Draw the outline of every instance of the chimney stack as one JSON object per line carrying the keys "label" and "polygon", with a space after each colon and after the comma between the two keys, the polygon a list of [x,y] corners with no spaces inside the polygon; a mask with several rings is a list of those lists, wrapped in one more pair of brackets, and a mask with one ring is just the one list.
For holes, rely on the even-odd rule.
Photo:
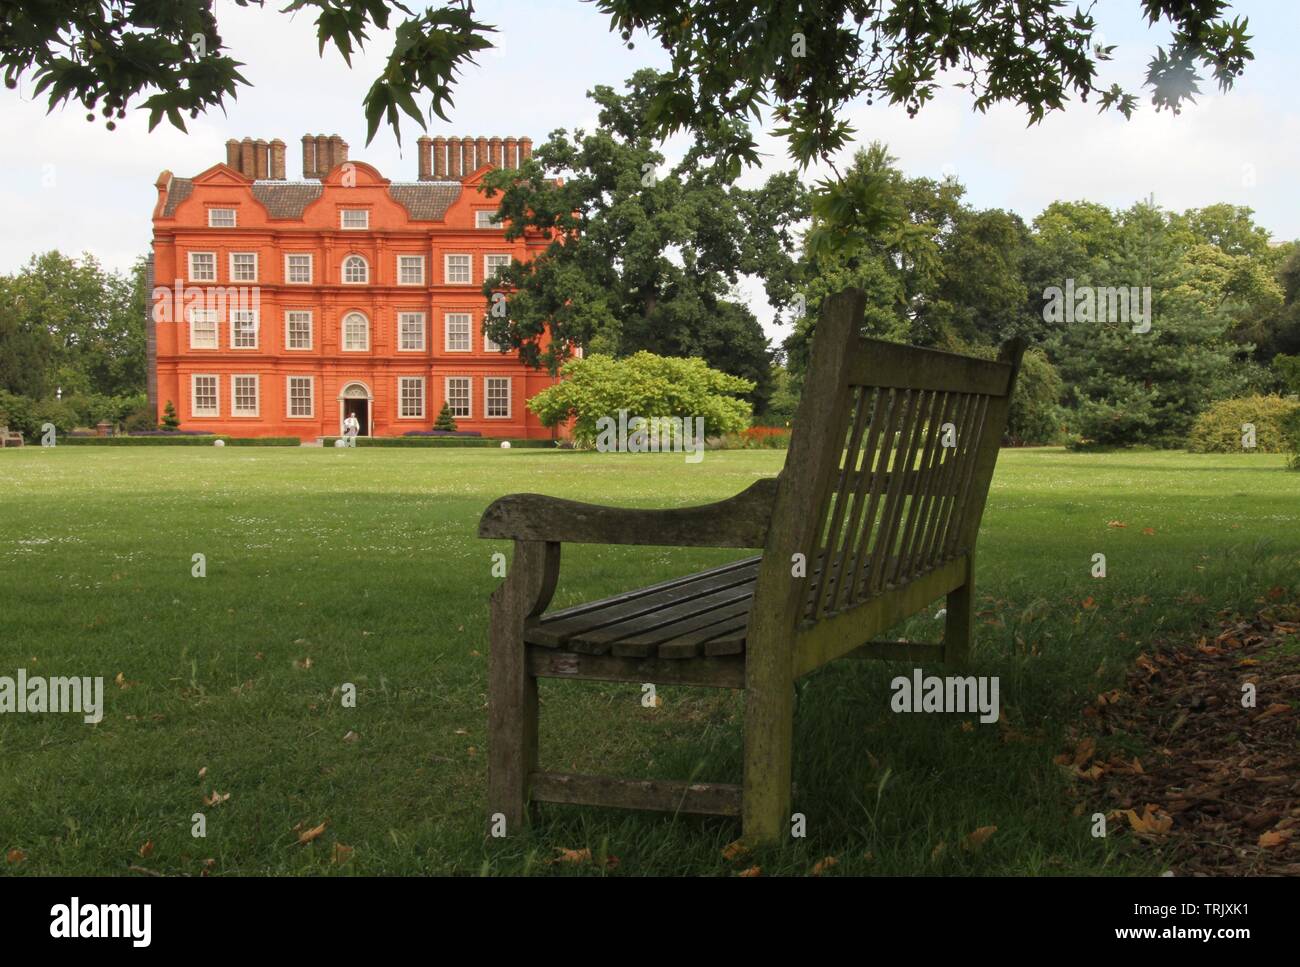
{"label": "chimney stack", "polygon": [[484,136],[480,136],[476,142],[476,157],[475,170],[489,164],[489,142],[488,138]]}
{"label": "chimney stack", "polygon": [[489,142],[490,147],[489,162],[494,168],[501,168],[502,142],[501,137],[493,136]]}
{"label": "chimney stack", "polygon": [[348,145],[338,134],[334,134],[329,138],[331,147],[330,154],[331,170],[335,167],[347,163],[348,159]]}
{"label": "chimney stack", "polygon": [[417,139],[418,155],[418,180],[423,181],[433,180],[431,160],[432,139],[427,136],[422,136]]}
{"label": "chimney stack", "polygon": [[467,177],[473,173],[475,167],[474,163],[475,143],[473,138],[469,137],[465,137],[461,139],[462,156],[462,177]]}
{"label": "chimney stack", "polygon": [[519,149],[518,162],[517,166],[522,167],[523,162],[529,159],[532,153],[532,138],[525,137],[520,139],[518,143]]}
{"label": "chimney stack", "polygon": [[504,138],[504,156],[502,162],[503,168],[509,169],[513,169],[517,167],[516,154],[517,139],[511,136]]}
{"label": "chimney stack", "polygon": [[447,142],[448,157],[447,174],[449,178],[459,180],[461,176],[461,151],[460,138],[452,136]]}
{"label": "chimney stack", "polygon": [[316,168],[315,153],[315,142],[313,137],[305,134],[302,138],[302,153],[303,161],[302,166],[303,178],[308,179],[316,177],[315,172]]}
{"label": "chimney stack", "polygon": [[317,135],[315,139],[315,172],[313,178],[324,178],[328,173],[331,167],[330,160],[330,148],[327,136]]}
{"label": "chimney stack", "polygon": [[254,142],[254,180],[266,180],[268,175],[269,143],[263,139],[259,139]]}
{"label": "chimney stack", "polygon": [[270,179],[281,181],[286,180],[285,165],[285,143],[277,138],[270,141]]}
{"label": "chimney stack", "polygon": [[236,139],[229,139],[226,143],[226,165],[236,170],[241,170],[240,151],[240,142]]}
{"label": "chimney stack", "polygon": [[437,180],[445,180],[447,176],[446,148],[447,142],[443,136],[433,137],[433,177]]}

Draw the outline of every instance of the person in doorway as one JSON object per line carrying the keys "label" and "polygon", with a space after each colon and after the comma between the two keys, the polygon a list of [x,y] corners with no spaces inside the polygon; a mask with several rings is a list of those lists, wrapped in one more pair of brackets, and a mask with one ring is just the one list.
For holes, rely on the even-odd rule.
{"label": "person in doorway", "polygon": [[360,429],[359,421],[354,413],[349,413],[346,417],[343,422],[344,437],[348,446],[356,447],[356,438]]}

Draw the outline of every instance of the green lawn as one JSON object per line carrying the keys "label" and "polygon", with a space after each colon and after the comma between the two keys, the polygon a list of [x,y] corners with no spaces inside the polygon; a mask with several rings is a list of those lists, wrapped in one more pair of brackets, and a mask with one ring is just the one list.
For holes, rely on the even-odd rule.
{"label": "green lawn", "polygon": [[[782,451],[711,452],[696,466],[674,456],[521,451],[27,448],[0,452],[0,673],[105,676],[105,719],[93,727],[76,715],[0,715],[0,851],[21,850],[27,858],[0,866],[5,873],[119,873],[134,864],[167,873],[259,873],[594,872],[546,863],[561,847],[617,856],[616,874],[728,873],[757,862],[765,873],[805,872],[824,855],[838,856],[837,873],[1153,873],[1157,860],[1122,838],[1093,839],[1053,758],[1084,703],[1118,682],[1126,663],[1155,638],[1186,636],[1221,607],[1250,606],[1271,585],[1295,589],[1300,568],[1300,474],[1284,472],[1281,456],[1075,455],[1056,450],[1003,452],[980,540],[977,670],[1000,676],[1005,725],[961,727],[975,716],[891,714],[889,679],[910,667],[861,662],[825,669],[800,685],[795,774],[808,837],[731,863],[719,853],[739,832],[730,821],[545,806],[531,838],[485,839],[486,624],[492,553],[508,547],[474,538],[477,517],[495,496],[523,490],[633,506],[678,505],[719,499],[780,468]],[[740,696],[685,688],[661,688],[662,708],[642,708],[639,687],[543,682],[543,766],[632,776],[739,780]],[[740,556],[735,551],[566,547],[557,607]],[[999,827],[978,854],[956,848],[974,828]],[[934,609],[898,634],[938,636]],[[299,846],[298,832],[329,821],[322,836]],[[1089,576],[1096,552],[1107,554],[1108,577]],[[195,812],[207,815],[206,839],[190,836]],[[357,708],[341,707],[343,684],[356,684]],[[345,866],[331,862],[336,842],[354,848]],[[193,554],[206,554],[207,577],[191,577]],[[204,806],[212,791],[231,798]]]}

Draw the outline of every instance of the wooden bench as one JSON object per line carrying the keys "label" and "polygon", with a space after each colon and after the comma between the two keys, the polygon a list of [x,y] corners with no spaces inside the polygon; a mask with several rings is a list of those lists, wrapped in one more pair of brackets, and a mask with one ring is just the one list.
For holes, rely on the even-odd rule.
{"label": "wooden bench", "polygon": [[0,425],[0,447],[24,446],[25,441],[21,433],[16,431],[11,431],[7,425]]}
{"label": "wooden bench", "polygon": [[[864,294],[849,289],[826,300],[818,322],[807,377],[783,471],[720,503],[661,511],[604,507],[533,494],[510,495],[491,504],[480,521],[479,537],[515,541],[509,575],[492,596],[489,686],[489,811],[505,817],[507,833],[521,828],[531,800],[741,816],[747,842],[772,842],[790,827],[794,681],[832,660],[845,656],[964,663],[971,649],[973,551],[1024,346],[1018,340],[1004,345],[997,362],[861,338]],[[538,677],[745,688],[743,784],[624,779],[540,771],[538,755]],[[616,596],[548,613],[564,542],[611,544],[762,548],[761,555]],[[874,638],[946,594],[947,614],[942,644],[876,642]]]}

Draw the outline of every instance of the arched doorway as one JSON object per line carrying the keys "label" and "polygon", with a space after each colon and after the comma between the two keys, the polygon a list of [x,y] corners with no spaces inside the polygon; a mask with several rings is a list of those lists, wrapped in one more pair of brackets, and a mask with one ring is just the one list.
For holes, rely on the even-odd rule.
{"label": "arched doorway", "polygon": [[368,436],[372,434],[373,424],[373,396],[366,384],[360,381],[353,381],[346,384],[339,395],[339,433],[343,432],[342,425],[347,416],[355,415],[360,425],[359,435]]}

